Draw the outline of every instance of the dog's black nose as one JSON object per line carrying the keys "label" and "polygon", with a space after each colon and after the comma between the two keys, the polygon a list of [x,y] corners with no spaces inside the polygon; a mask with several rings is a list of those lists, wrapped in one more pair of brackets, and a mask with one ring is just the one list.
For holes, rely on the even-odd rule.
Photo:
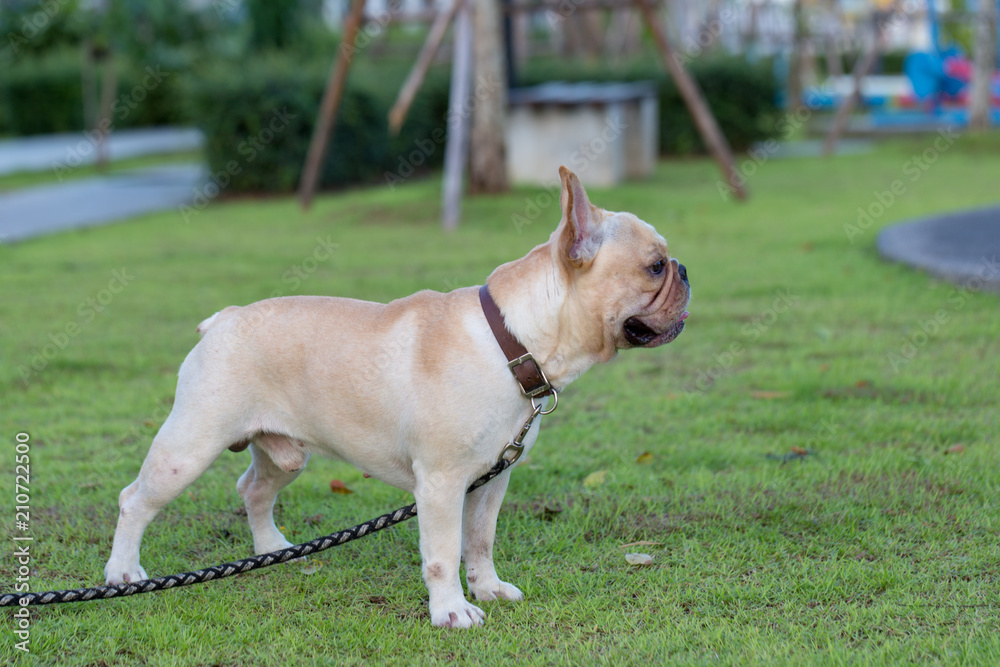
{"label": "dog's black nose", "polygon": [[685,284],[689,284],[687,272],[685,265],[681,264],[678,264],[678,274],[680,278]]}

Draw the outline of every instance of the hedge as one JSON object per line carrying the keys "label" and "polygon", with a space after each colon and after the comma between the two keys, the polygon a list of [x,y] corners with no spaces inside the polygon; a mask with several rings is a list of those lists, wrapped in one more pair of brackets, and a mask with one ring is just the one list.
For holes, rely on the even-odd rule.
{"label": "hedge", "polygon": [[[233,66],[215,68],[190,81],[186,94],[192,105],[190,114],[198,119],[206,135],[208,160],[216,181],[227,181],[227,191],[290,191],[297,185],[327,74],[325,66],[305,65],[281,58],[268,58]],[[447,106],[447,68],[435,72],[425,84],[399,137],[390,137],[386,128],[388,110],[406,72],[404,68],[363,63],[355,64],[339,111],[334,137],[323,166],[320,186],[327,187],[362,181],[404,179],[412,173],[441,163]],[[739,58],[719,58],[692,63],[690,67],[732,148],[741,150],[776,135],[778,89],[768,63],[752,65]],[[529,85],[550,80],[655,80],[660,90],[660,148],[663,153],[681,154],[705,151],[701,139],[672,80],[655,63],[637,66],[625,71],[571,68],[560,64],[538,65],[520,74],[520,84]],[[266,126],[274,117],[277,109],[287,116],[287,123],[271,137]],[[263,138],[270,139],[265,150],[252,149],[255,140],[263,148]]]}
{"label": "hedge", "polygon": [[[740,57],[715,56],[697,59],[687,64],[687,68],[698,84],[723,133],[734,150],[745,150],[753,144],[778,136],[777,122],[781,112],[778,106],[779,86],[773,74],[771,63],[765,60],[751,63]],[[674,82],[664,71],[658,60],[648,59],[626,68],[590,67],[555,61],[531,65],[518,74],[518,85],[532,85],[554,80],[572,81],[626,81],[649,80],[655,82],[659,92],[660,114],[660,154],[678,154],[705,153],[705,146]]]}
{"label": "hedge", "polygon": [[[25,135],[80,131],[84,130],[81,59],[79,52],[70,50],[54,53],[43,58],[24,58],[0,68],[0,134]],[[175,58],[173,62],[150,65],[132,63],[120,58],[118,63],[116,104],[112,115],[115,127],[140,127],[190,122],[184,115],[179,90],[181,80],[186,76],[190,66],[183,58]]]}
{"label": "hedge", "polygon": [[[254,191],[291,191],[298,184],[327,77],[326,62],[306,65],[281,57],[266,57],[239,64],[216,66],[190,79],[185,90],[192,114],[206,135],[206,155],[215,181],[229,192]],[[387,129],[387,114],[406,69],[378,71],[359,62],[352,71],[341,102],[332,139],[320,176],[321,188],[386,178],[387,172],[402,180],[419,170],[442,163],[448,80],[439,71],[431,75],[410,111],[400,135],[390,136]]]}
{"label": "hedge", "polygon": [[[328,58],[312,58],[306,63],[289,56],[261,55],[239,61],[223,61],[194,67],[182,60],[160,69],[163,80],[149,87],[150,70],[137,65],[123,64],[119,78],[119,98],[129,111],[116,116],[116,128],[196,121],[205,133],[207,161],[217,183],[225,182],[226,192],[288,192],[297,186],[328,73]],[[445,138],[449,67],[434,68],[398,136],[388,135],[387,113],[410,63],[385,64],[359,59],[353,67],[339,112],[333,139],[321,172],[321,188],[375,180],[395,182],[441,163]],[[40,60],[22,60],[0,74],[0,135],[83,130],[79,59],[77,53],[63,53]],[[742,150],[776,135],[778,86],[767,62],[751,64],[740,58],[703,58],[688,64],[733,149]],[[705,151],[702,141],[673,82],[655,60],[645,60],[624,70],[556,61],[536,63],[518,73],[519,84],[528,85],[554,80],[579,81],[653,80],[658,86],[660,101],[660,153],[685,154]]]}

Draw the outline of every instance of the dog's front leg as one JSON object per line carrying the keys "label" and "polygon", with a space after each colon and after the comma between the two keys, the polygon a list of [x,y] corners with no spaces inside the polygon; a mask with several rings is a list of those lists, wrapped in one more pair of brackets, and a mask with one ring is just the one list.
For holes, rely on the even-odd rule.
{"label": "dog's front leg", "polygon": [[430,473],[422,476],[417,470],[417,486],[415,493],[418,515],[423,577],[429,593],[429,607],[432,624],[439,627],[465,628],[482,624],[485,616],[484,611],[466,601],[459,575],[463,510],[466,490],[461,480],[442,473]]}
{"label": "dog's front leg", "polygon": [[466,578],[470,592],[479,600],[523,600],[523,593],[515,586],[500,580],[496,572],[493,560],[493,549],[498,515],[509,481],[510,469],[469,495],[466,502],[463,526],[463,556],[466,566]]}

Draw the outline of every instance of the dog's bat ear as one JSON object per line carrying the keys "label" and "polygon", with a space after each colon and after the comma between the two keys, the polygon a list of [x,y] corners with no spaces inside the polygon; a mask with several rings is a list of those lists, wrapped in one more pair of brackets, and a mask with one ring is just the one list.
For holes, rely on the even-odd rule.
{"label": "dog's bat ear", "polygon": [[559,243],[563,256],[572,266],[580,268],[593,260],[601,244],[601,236],[598,224],[599,217],[576,174],[561,165],[559,171],[562,183],[560,201],[563,215],[562,226]]}

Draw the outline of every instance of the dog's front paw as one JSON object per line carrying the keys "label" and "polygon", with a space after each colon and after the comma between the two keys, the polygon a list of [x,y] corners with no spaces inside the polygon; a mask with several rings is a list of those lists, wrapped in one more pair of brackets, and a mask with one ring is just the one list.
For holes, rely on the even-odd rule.
{"label": "dog's front paw", "polygon": [[[255,541],[254,551],[258,555],[260,555],[286,549],[294,545],[286,539],[279,533],[275,538],[268,540]],[[302,559],[293,559],[291,562],[297,561]]]}
{"label": "dog's front paw", "polygon": [[109,561],[104,570],[106,585],[112,586],[124,583],[135,583],[145,580],[149,578],[143,568],[137,563],[133,566],[117,566]]}
{"label": "dog's front paw", "polygon": [[519,601],[523,600],[524,596],[521,590],[512,584],[501,581],[498,578],[491,583],[487,582],[482,583],[478,582],[468,584],[470,591],[478,601],[489,601],[499,599],[513,601]]}
{"label": "dog's front paw", "polygon": [[433,625],[437,627],[458,628],[467,628],[482,625],[485,618],[485,613],[477,607],[462,599],[455,604],[444,604],[431,609],[431,620]]}

